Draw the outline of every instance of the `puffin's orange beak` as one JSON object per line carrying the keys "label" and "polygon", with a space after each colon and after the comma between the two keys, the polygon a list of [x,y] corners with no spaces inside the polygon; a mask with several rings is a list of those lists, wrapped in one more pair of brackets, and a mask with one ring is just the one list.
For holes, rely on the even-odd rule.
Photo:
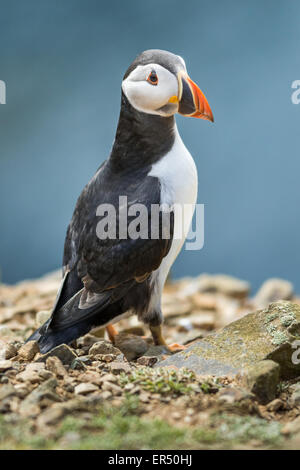
{"label": "puffin's orange beak", "polygon": [[205,96],[198,86],[193,82],[185,72],[179,72],[178,76],[179,90],[179,94],[178,98],[179,102],[179,107],[178,112],[185,116],[200,118],[214,122],[213,114],[207,100]]}

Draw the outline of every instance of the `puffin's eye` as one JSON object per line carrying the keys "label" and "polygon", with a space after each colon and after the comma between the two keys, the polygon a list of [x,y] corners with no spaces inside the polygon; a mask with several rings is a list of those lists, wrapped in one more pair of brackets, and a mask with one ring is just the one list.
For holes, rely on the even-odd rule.
{"label": "puffin's eye", "polygon": [[152,70],[147,79],[148,82],[153,85],[157,85],[158,83],[158,78],[156,72],[153,70]]}

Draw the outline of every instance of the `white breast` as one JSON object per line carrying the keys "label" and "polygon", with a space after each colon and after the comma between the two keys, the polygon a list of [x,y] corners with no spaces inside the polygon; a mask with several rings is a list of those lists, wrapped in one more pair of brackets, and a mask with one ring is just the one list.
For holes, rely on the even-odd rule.
{"label": "white breast", "polygon": [[175,211],[175,223],[174,232],[178,234],[182,232],[182,237],[177,239],[173,239],[171,249],[158,270],[159,284],[162,288],[170,268],[175,260],[181,249],[190,226],[197,198],[198,179],[196,166],[192,157],[186,148],[178,132],[177,127],[175,127],[175,140],[172,149],[158,162],[152,166],[149,176],[154,176],[159,178],[161,185],[161,204],[165,203],[171,206],[175,204],[181,206],[183,217],[176,217]]}

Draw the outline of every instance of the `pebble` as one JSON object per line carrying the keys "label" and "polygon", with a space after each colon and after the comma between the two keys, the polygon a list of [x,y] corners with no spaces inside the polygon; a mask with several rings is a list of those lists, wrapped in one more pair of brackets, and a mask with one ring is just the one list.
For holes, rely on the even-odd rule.
{"label": "pebble", "polygon": [[0,387],[0,401],[3,400],[8,397],[16,394],[16,390],[15,387],[10,384],[8,384]]}
{"label": "pebble", "polygon": [[98,387],[95,385],[91,383],[87,382],[88,383],[81,383],[75,387],[74,391],[75,393],[75,395],[86,395],[93,392],[98,391]]}
{"label": "pebble", "polygon": [[3,372],[13,367],[13,362],[10,360],[0,360],[0,372]]}
{"label": "pebble", "polygon": [[52,349],[52,350],[45,354],[39,356],[36,360],[36,362],[46,362],[49,356],[50,357],[55,356],[59,358],[64,365],[71,365],[73,361],[77,358],[77,356],[72,348],[71,348],[65,344],[62,344]]}
{"label": "pebble", "polygon": [[112,373],[117,375],[121,373],[122,372],[126,373],[130,373],[131,371],[131,367],[128,363],[120,362],[114,362],[114,361],[109,364],[109,369]]}
{"label": "pebble", "polygon": [[268,402],[267,409],[268,411],[275,412],[283,408],[284,406],[284,404],[282,400],[278,399],[274,399],[274,400],[269,403]]}
{"label": "pebble", "polygon": [[93,344],[89,350],[89,355],[94,356],[99,355],[103,355],[112,354],[116,355],[120,354],[120,350],[113,346],[113,344],[109,342],[104,340],[100,341],[99,340]]}
{"label": "pebble", "polygon": [[31,361],[39,351],[39,346],[37,342],[35,341],[30,341],[26,343],[19,349],[18,354],[20,358],[26,361]]}
{"label": "pebble", "polygon": [[18,351],[15,345],[13,344],[7,344],[3,351],[3,358],[6,359],[10,359],[16,356]]}
{"label": "pebble", "polygon": [[295,434],[300,432],[300,416],[299,416],[294,420],[285,424],[281,430],[282,434],[287,435]]}
{"label": "pebble", "polygon": [[143,366],[152,367],[158,362],[158,357],[156,356],[143,356],[139,358],[138,357],[137,362],[138,364]]}
{"label": "pebble", "polygon": [[46,368],[58,377],[61,378],[65,377],[67,374],[67,372],[61,361],[58,357],[54,356],[50,357],[48,357],[46,361]]}
{"label": "pebble", "polygon": [[116,381],[118,381],[116,376],[110,373],[108,374],[106,374],[100,377],[100,379],[99,379],[101,383],[107,382],[116,383],[118,382]]}
{"label": "pebble", "polygon": [[110,382],[104,382],[102,386],[102,390],[105,391],[109,391],[113,393],[115,395],[121,395],[122,393],[122,388],[115,384]]}

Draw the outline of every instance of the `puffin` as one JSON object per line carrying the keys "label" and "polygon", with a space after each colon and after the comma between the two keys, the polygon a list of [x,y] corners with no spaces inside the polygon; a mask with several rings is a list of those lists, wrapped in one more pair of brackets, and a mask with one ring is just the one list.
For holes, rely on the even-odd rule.
{"label": "puffin", "polygon": [[[114,325],[119,320],[130,315],[137,315],[138,319],[149,327],[155,345],[165,346],[171,353],[183,347],[178,344],[167,345],[162,332],[163,317],[161,307],[162,291],[170,269],[182,247],[192,221],[193,209],[180,217],[174,207],[195,207],[197,196],[197,170],[193,159],[180,137],[175,120],[175,113],[214,122],[212,111],[204,94],[188,75],[185,63],[182,57],[167,51],[154,49],[142,52],[131,64],[124,75],[121,88],[121,109],[115,137],[110,155],[84,188],[78,199],[66,234],[63,257],[63,273],[61,285],[49,319],[26,340],[37,340],[42,355],[60,344],[68,344],[97,327],[105,327],[110,339],[113,343],[118,333]],[[154,219],[152,207],[161,207],[156,218],[154,236],[149,227],[146,236],[139,236],[138,227],[133,237],[130,233],[130,225],[135,222],[136,206],[146,208],[148,227]],[[104,221],[106,207],[114,207],[114,230],[109,231]],[[127,223],[124,231],[123,208],[119,198],[126,202]]]}

